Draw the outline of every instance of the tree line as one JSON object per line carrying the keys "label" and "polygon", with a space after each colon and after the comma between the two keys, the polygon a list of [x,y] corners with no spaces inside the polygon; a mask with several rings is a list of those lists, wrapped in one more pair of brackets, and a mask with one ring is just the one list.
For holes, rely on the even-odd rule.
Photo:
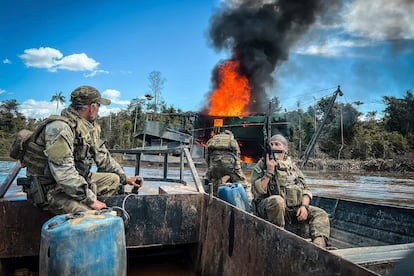
{"label": "tree line", "polygon": [[[385,105],[384,115],[381,119],[376,118],[377,112],[370,112],[364,115],[355,108],[363,103],[361,102],[351,103],[335,103],[331,112],[327,115],[327,119],[319,138],[314,154],[319,157],[326,157],[340,159],[357,159],[364,160],[372,158],[376,158],[389,159],[401,157],[408,157],[412,156],[414,145],[414,99],[412,91],[407,91],[403,98],[398,98],[391,96],[386,96],[382,98]],[[309,106],[306,111],[300,108],[295,111],[287,112],[285,115],[290,124],[291,135],[290,140],[295,145],[294,150],[297,156],[300,156],[304,150],[303,145],[307,145],[315,131],[316,127],[320,123],[329,102],[330,97],[320,99],[315,106]]]}
{"label": "tree line", "polygon": [[[391,96],[382,97],[385,105],[384,116],[378,120],[376,112],[370,112],[364,115],[356,109],[361,103],[335,103],[327,118],[313,153],[312,157],[342,159],[355,159],[364,160],[372,158],[388,159],[405,157],[409,158],[413,157],[414,141],[414,97],[412,91],[407,91],[402,98]],[[145,121],[149,119],[164,122],[168,127],[192,134],[195,112],[184,112],[166,104],[158,95],[156,103],[149,93],[145,99],[133,98],[127,108],[120,111],[97,119],[102,129],[102,137],[106,142],[108,148],[130,148],[142,146],[142,140],[135,137],[143,132]],[[277,97],[272,99],[272,109],[271,114],[283,118],[289,122],[289,132],[288,137],[291,143],[290,150],[294,157],[301,158],[317,127],[321,122],[330,101],[330,97],[321,98],[315,105],[310,106],[305,110],[300,107],[300,102],[296,111],[283,112]],[[32,130],[42,121],[31,118],[27,118],[18,111],[19,104],[15,99],[0,101],[0,157],[6,158],[16,132],[24,128]],[[58,91],[51,99],[58,105],[66,100]],[[160,82],[155,82],[159,84],[156,89],[161,89]]]}

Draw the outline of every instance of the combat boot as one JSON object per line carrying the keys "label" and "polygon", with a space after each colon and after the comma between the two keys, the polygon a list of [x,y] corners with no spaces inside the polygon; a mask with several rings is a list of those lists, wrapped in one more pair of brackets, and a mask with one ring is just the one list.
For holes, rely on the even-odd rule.
{"label": "combat boot", "polygon": [[321,236],[317,237],[311,242],[314,244],[322,248],[326,249],[327,246],[325,238]]}

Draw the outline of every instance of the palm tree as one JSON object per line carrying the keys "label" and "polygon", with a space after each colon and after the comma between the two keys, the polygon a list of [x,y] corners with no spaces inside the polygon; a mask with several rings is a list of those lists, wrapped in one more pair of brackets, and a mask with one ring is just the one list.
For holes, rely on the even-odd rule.
{"label": "palm tree", "polygon": [[65,97],[63,96],[61,91],[57,92],[56,93],[51,99],[51,102],[56,102],[57,107],[56,108],[56,113],[57,113],[59,105],[60,104],[62,104],[62,106],[65,102]]}

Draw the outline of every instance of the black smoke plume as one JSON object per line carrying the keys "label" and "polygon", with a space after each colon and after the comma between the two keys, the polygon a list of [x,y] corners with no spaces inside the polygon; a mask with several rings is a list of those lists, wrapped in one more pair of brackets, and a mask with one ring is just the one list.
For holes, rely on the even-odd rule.
{"label": "black smoke plume", "polygon": [[[272,1],[244,0],[235,2],[231,5],[224,5],[211,19],[209,34],[212,45],[216,50],[229,49],[232,53],[232,58],[240,61],[240,73],[247,77],[252,88],[251,101],[247,109],[253,113],[263,113],[269,101],[265,91],[275,83],[272,74],[277,66],[288,59],[290,49],[295,43],[308,29],[310,25],[316,21],[317,17],[327,11],[329,7],[335,5],[338,1],[314,0],[286,0]],[[213,86],[217,85],[216,81],[217,65],[212,74]]]}

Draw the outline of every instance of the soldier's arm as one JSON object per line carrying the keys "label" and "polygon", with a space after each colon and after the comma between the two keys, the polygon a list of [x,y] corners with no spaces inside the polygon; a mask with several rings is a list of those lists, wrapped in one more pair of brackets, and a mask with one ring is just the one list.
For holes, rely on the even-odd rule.
{"label": "soldier's arm", "polygon": [[97,152],[94,153],[94,160],[98,169],[98,172],[105,172],[114,173],[120,176],[120,184],[126,184],[127,180],[127,177],[122,167],[112,156],[107,148],[105,144],[100,138],[100,129],[99,125],[95,125],[96,129],[94,131],[96,132],[94,136],[98,139],[94,141]]}
{"label": "soldier's arm", "polygon": [[267,193],[267,187],[269,183],[270,179],[267,177],[265,177],[265,173],[264,167],[263,169],[264,164],[262,160],[259,160],[259,161],[255,166],[252,172],[251,177],[251,183],[254,188],[255,193],[259,195],[263,195]]}

